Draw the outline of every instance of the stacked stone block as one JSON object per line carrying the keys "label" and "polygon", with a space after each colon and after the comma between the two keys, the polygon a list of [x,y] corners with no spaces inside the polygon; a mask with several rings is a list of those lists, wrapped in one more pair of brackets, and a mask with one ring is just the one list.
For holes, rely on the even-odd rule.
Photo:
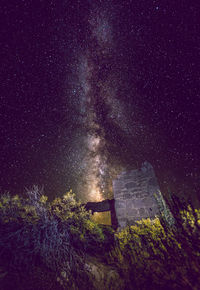
{"label": "stacked stone block", "polygon": [[153,218],[157,215],[159,215],[159,211],[157,201],[155,197],[160,192],[159,188],[155,174],[153,168],[150,163],[144,162],[141,169],[131,170],[132,171],[122,172],[113,182],[113,188],[115,203],[115,209],[119,227],[123,227],[129,224],[130,225],[136,223],[134,222],[143,218]]}

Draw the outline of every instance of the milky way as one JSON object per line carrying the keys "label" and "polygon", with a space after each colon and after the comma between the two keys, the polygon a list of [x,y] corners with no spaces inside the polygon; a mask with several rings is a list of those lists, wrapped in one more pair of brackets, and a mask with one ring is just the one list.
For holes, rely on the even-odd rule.
{"label": "milky way", "polygon": [[[105,14],[102,10],[96,9],[96,11],[92,11],[88,20],[89,33],[87,41],[89,44],[84,53],[81,53],[79,60],[79,64],[78,77],[81,89],[80,94],[80,110],[82,114],[82,119],[85,136],[83,136],[85,152],[83,159],[81,161],[83,170],[81,180],[79,180],[79,191],[86,200],[101,201],[105,195],[108,197],[108,184],[107,180],[109,177],[108,171],[109,167],[108,163],[104,128],[100,123],[98,119],[99,117],[104,118],[102,109],[105,103],[113,102],[113,97],[108,91],[112,89],[106,81],[111,75],[112,71],[105,66],[109,64],[108,60],[112,52],[112,44],[113,44],[111,27]],[[107,105],[111,108],[111,103]]]}
{"label": "milky way", "polygon": [[100,7],[95,7],[91,12],[88,18],[88,32],[86,38],[87,45],[84,51],[78,52],[78,66],[74,73],[77,77],[75,83],[72,87],[72,92],[78,91],[80,122],[82,126],[82,130],[80,134],[81,138],[77,142],[82,145],[81,155],[79,167],[82,169],[81,175],[78,181],[78,191],[83,198],[87,200],[99,201],[105,198],[112,197],[112,191],[111,178],[122,168],[122,164],[112,162],[116,158],[109,153],[110,147],[108,140],[108,124],[112,124],[113,128],[113,135],[117,134],[116,130],[120,130],[126,135],[134,134],[134,127],[130,128],[127,113],[128,107],[119,99],[119,90],[121,83],[119,72],[119,68],[115,58],[116,50],[113,38],[112,25],[112,15],[110,10]]}
{"label": "milky way", "polygon": [[194,2],[172,1],[167,3],[155,1],[113,1],[77,0],[59,1],[53,0],[46,3],[40,1],[36,5],[34,1],[5,2],[2,7],[1,60],[1,104],[0,119],[1,151],[0,160],[1,166],[0,185],[3,191],[7,190],[13,193],[20,193],[33,184],[44,185],[46,194],[52,198],[65,192],[71,188],[84,200],[99,200],[112,196],[111,179],[123,169],[139,167],[146,159],[151,163],[164,182],[175,176],[180,183],[194,184],[199,178],[199,130],[200,126],[199,109],[199,42],[199,25],[198,8]]}

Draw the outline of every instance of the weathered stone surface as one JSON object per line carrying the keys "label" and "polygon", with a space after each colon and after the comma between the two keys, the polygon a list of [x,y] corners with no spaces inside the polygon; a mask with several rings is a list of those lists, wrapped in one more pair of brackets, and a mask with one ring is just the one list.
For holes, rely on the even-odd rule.
{"label": "weathered stone surface", "polygon": [[116,213],[119,218],[121,216],[124,217],[126,213],[126,209],[124,208],[116,208]]}
{"label": "weathered stone surface", "polygon": [[145,207],[149,207],[154,206],[156,202],[153,198],[149,196],[150,197],[147,197],[142,200],[143,204]]}
{"label": "weathered stone surface", "polygon": [[148,211],[150,215],[155,215],[159,213],[159,211],[157,207],[153,206],[154,207],[150,207],[149,206]]}
{"label": "weathered stone surface", "polygon": [[135,207],[134,206],[133,199],[129,200],[131,199],[127,199],[126,202],[126,209],[131,208]]}
{"label": "weathered stone surface", "polygon": [[133,197],[131,193],[125,193],[124,195],[124,199],[131,199]]}
{"label": "weathered stone surface", "polygon": [[122,190],[117,189],[116,188],[115,193],[116,198],[122,195],[123,195],[123,194]]}
{"label": "weathered stone surface", "polygon": [[139,215],[141,216],[145,216],[146,213],[145,208],[140,208],[139,211]]}
{"label": "weathered stone surface", "polygon": [[132,192],[139,192],[140,193],[146,189],[146,187],[144,186],[136,186],[136,187],[131,189]]}
{"label": "weathered stone surface", "polygon": [[133,204],[135,208],[140,208],[144,206],[144,199],[140,199],[138,198],[133,200]]}
{"label": "weathered stone surface", "polygon": [[137,186],[137,183],[133,182],[130,182],[126,184],[126,187],[127,189],[134,188]]}
{"label": "weathered stone surface", "polygon": [[131,224],[135,221],[140,219],[149,217],[152,218],[159,214],[158,205],[156,200],[154,197],[154,193],[158,192],[159,188],[155,174],[152,165],[145,161],[141,169],[132,170],[127,172],[123,172],[123,174],[119,175],[117,179],[113,183],[115,203],[116,214],[118,219],[119,227],[126,226],[127,223]]}
{"label": "weathered stone surface", "polygon": [[126,206],[126,202],[125,201],[116,199],[115,203],[115,207],[116,209],[119,208],[125,208]]}
{"label": "weathered stone surface", "polygon": [[127,211],[126,210],[128,216],[137,217],[139,216],[139,211],[136,209],[132,208],[128,208]]}

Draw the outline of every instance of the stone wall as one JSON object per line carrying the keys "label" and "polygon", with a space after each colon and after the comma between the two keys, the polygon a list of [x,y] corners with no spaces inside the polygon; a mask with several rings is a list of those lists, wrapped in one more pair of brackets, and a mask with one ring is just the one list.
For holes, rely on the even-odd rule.
{"label": "stone wall", "polygon": [[119,227],[123,227],[129,224],[134,224],[135,221],[148,217],[152,218],[159,214],[158,206],[155,194],[159,196],[159,192],[160,192],[156,177],[153,168],[150,163],[144,162],[141,169],[131,170],[132,171],[122,172],[113,182],[113,188],[115,203],[115,209]]}

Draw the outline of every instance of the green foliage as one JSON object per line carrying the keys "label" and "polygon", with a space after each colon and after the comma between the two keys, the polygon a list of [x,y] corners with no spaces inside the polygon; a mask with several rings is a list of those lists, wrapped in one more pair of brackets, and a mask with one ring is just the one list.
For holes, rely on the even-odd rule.
{"label": "green foliage", "polygon": [[200,269],[200,233],[199,229],[200,219],[200,210],[196,210],[189,206],[184,210],[179,212],[178,223],[179,227],[165,227],[157,217],[154,220],[146,219],[139,221],[134,226],[130,226],[115,234],[116,240],[116,244],[107,256],[107,261],[116,266],[121,273],[121,275],[127,282],[127,289],[136,289],[197,289],[200,281],[199,275]]}
{"label": "green foliage", "polygon": [[91,220],[91,212],[86,211],[85,207],[81,205],[81,202],[77,200],[75,194],[71,191],[65,194],[62,198],[56,198],[53,202],[49,204],[50,210],[55,216],[63,221],[67,222],[70,231],[74,246],[80,249],[80,248],[86,251],[92,252],[93,254],[100,251],[102,244],[104,240],[104,236],[102,230],[97,223]]}
{"label": "green foliage", "polygon": [[[33,187],[27,194],[27,198],[23,198],[18,196],[13,197],[8,194],[0,195],[0,247],[3,251],[0,251],[0,268],[2,264],[5,271],[10,274],[5,276],[4,282],[11,273],[19,273],[12,277],[14,282],[16,277],[26,272],[26,276],[30,281],[30,276],[36,269],[42,273],[46,273],[47,277],[52,275],[55,279],[54,284],[55,288],[60,285],[55,286],[57,282],[56,277],[59,277],[61,272],[65,273],[66,278],[63,283],[63,287],[67,287],[67,285],[77,285],[78,288],[83,289],[84,285],[89,283],[87,274],[84,268],[85,255],[86,251],[95,253],[96,249],[102,249],[104,238],[103,231],[94,221],[90,220],[91,215],[81,204],[76,198],[72,191],[66,193],[63,197],[57,198],[51,202],[48,202],[47,197],[41,194],[37,187]],[[37,285],[34,289],[39,289]]]}
{"label": "green foliage", "polygon": [[183,221],[183,224],[185,228],[187,228],[187,224],[188,225],[195,230],[197,230],[196,222],[199,226],[200,224],[200,211],[199,209],[195,209],[193,210],[189,204],[186,210],[181,210],[180,213],[182,217]]}
{"label": "green foliage", "polygon": [[142,219],[135,224],[115,233],[110,227],[96,224],[91,218],[91,213],[87,211],[76,198],[75,194],[71,191],[51,202],[35,187],[28,192],[27,198],[5,194],[0,197],[0,268],[3,272],[0,284],[3,290],[12,289],[92,289],[88,273],[84,266],[86,255],[95,256],[103,262],[112,265],[122,280],[126,282],[126,290],[133,289],[151,290],[162,289],[199,289],[200,255],[200,212],[191,205],[183,204],[173,195],[169,207],[164,204],[165,215],[153,220],[147,219]]}

